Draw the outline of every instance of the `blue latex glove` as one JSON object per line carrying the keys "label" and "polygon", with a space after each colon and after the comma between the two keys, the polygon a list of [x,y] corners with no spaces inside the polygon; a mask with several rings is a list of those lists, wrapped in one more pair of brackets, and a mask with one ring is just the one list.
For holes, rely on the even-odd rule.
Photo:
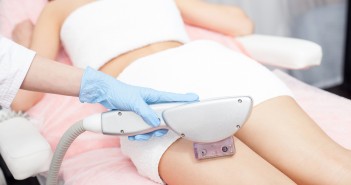
{"label": "blue latex glove", "polygon": [[[148,88],[140,87],[129,85],[117,80],[111,76],[105,74],[88,67],[83,74],[79,98],[81,102],[94,103],[99,103],[109,109],[125,111],[132,111],[141,116],[146,123],[156,128],[161,123],[157,115],[147,104],[152,104],[172,102],[181,102],[198,101],[198,96],[192,93],[186,94],[180,94],[158,91]],[[147,140],[154,136],[163,136],[169,130],[161,129],[145,134],[133,136],[129,136],[129,140]]]}

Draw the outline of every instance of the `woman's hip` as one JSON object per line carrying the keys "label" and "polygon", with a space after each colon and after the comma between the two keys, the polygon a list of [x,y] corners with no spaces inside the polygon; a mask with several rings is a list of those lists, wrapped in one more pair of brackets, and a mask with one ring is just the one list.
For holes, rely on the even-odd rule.
{"label": "woman's hip", "polygon": [[152,88],[159,90],[182,93],[191,92],[198,93],[201,99],[213,98],[223,96],[251,96],[254,101],[254,106],[270,98],[283,95],[291,95],[290,90],[269,70],[260,64],[242,54],[234,52],[227,48],[217,43],[210,41],[195,41],[176,48],[174,48],[141,58],[137,60],[126,68],[120,75],[118,79],[130,84]]}

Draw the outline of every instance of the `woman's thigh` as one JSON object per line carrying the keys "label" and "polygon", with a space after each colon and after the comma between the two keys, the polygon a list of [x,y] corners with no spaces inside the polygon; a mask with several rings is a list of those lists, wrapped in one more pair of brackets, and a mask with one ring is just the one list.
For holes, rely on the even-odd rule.
{"label": "woman's thigh", "polygon": [[[249,119],[242,128],[236,135],[239,138],[253,150],[262,157],[292,179],[299,184],[338,184],[335,182],[342,182],[350,172],[351,162],[351,157],[350,152],[343,148],[328,137],[319,127],[298,105],[293,98],[286,96],[281,96],[266,101],[256,106],[255,107]],[[343,182],[349,184],[351,182],[348,180]]]}
{"label": "woman's thigh", "polygon": [[245,185],[260,184],[262,185],[267,184],[271,185],[272,184],[295,184],[290,179],[254,152],[242,142],[238,139],[235,138],[236,154],[231,157],[226,157],[203,160],[199,161],[195,159],[193,151],[193,146],[192,142],[182,139],[180,139],[171,145],[163,155],[159,165],[159,171],[162,179],[168,184],[194,185],[198,184],[205,185],[211,185],[215,184],[226,185],[238,184]]}

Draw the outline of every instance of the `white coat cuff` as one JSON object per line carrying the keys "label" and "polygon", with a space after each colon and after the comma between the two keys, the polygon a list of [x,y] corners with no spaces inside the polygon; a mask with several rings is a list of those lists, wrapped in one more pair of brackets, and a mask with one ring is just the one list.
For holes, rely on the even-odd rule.
{"label": "white coat cuff", "polygon": [[5,108],[9,108],[21,85],[27,73],[35,55],[35,52],[28,49],[15,43],[10,40],[0,36],[0,106]]}

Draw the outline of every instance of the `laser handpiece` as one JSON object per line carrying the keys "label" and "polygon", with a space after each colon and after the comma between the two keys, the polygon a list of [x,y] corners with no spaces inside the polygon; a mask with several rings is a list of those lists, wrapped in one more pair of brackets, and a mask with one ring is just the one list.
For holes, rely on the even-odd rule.
{"label": "laser handpiece", "polygon": [[113,111],[105,112],[101,114],[97,114],[84,119],[83,125],[86,130],[111,135],[119,135],[128,136],[146,133],[160,129],[169,129],[186,139],[195,142],[200,142],[209,143],[219,141],[233,135],[236,131],[240,129],[250,115],[252,106],[252,98],[245,96],[240,97],[233,97],[214,99],[190,103],[172,103],[151,105],[151,107],[157,114],[161,122],[158,127],[153,127],[145,123],[143,119],[140,116],[133,112],[127,111]]}

